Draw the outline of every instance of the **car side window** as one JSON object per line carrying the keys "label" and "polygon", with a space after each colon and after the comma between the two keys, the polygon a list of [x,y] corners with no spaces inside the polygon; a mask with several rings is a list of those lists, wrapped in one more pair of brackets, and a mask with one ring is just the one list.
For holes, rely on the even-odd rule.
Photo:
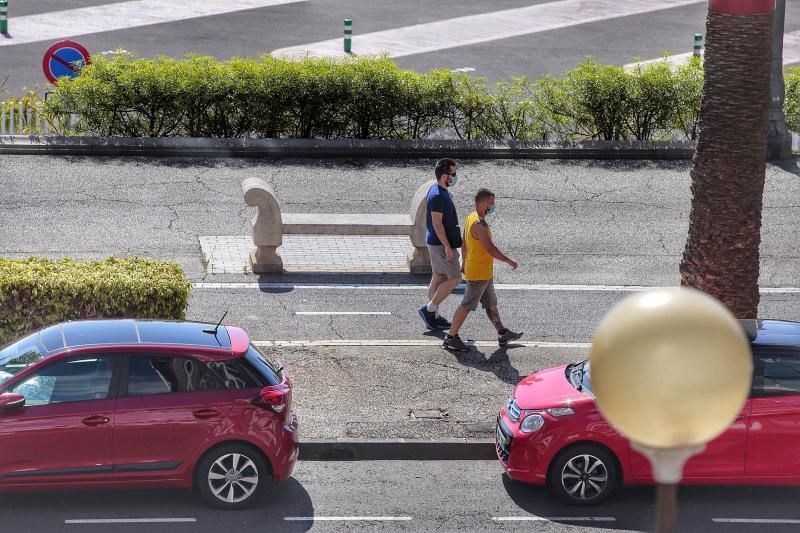
{"label": "car side window", "polygon": [[129,357],[127,392],[128,396],[142,396],[158,394],[215,390],[224,388],[220,382],[209,372],[202,363],[192,358],[151,355],[134,355]]}
{"label": "car side window", "polygon": [[22,394],[26,400],[26,405],[32,406],[81,401],[104,399],[108,398],[114,366],[114,358],[110,356],[91,356],[85,357],[61,360],[48,365],[44,368],[28,377],[22,382],[13,387],[12,392]]}
{"label": "car side window", "polygon": [[800,356],[792,353],[768,352],[756,354],[754,361],[753,397],[790,395],[800,395]]}

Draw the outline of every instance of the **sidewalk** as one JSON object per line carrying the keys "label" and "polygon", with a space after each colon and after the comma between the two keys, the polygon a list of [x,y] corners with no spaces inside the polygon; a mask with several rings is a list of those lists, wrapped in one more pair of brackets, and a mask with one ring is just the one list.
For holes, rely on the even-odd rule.
{"label": "sidewalk", "polygon": [[497,413],[520,378],[537,370],[571,362],[586,357],[587,349],[535,348],[510,345],[506,348],[480,346],[465,354],[452,354],[437,346],[379,347],[287,347],[261,348],[268,354],[281,360],[293,382],[293,407],[300,420],[301,441],[324,439],[433,439],[445,441],[456,439],[485,439],[493,437]]}

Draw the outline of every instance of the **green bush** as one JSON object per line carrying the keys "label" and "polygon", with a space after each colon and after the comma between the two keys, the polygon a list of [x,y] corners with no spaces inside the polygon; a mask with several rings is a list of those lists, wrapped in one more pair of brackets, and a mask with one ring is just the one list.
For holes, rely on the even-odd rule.
{"label": "green bush", "polygon": [[786,116],[786,120],[789,130],[800,133],[800,67],[787,67],[784,72],[785,90],[785,98],[784,107]]}
{"label": "green bush", "polygon": [[[590,58],[561,77],[546,76],[534,83],[522,76],[491,85],[485,80],[438,69],[424,75],[400,68],[388,57],[306,58],[297,61],[267,56],[219,61],[211,57],[191,55],[179,60],[164,57],[141,59],[123,53],[111,60],[100,57],[75,80],[62,80],[44,108],[50,121],[59,132],[108,136],[179,136],[204,137],[408,139],[453,136],[463,139],[547,140],[552,139],[651,140],[696,137],[703,77],[699,61],[675,68],[664,62],[649,63],[626,71],[623,67],[601,64]],[[65,116],[78,115],[71,128],[66,128]]]}
{"label": "green bush", "polygon": [[31,331],[66,320],[121,317],[184,319],[191,286],[180,267],[174,263],[140,258],[120,259],[111,257],[104,260],[78,261],[71,259],[52,260],[36,257],[19,260],[0,258],[0,343],[4,343]]}

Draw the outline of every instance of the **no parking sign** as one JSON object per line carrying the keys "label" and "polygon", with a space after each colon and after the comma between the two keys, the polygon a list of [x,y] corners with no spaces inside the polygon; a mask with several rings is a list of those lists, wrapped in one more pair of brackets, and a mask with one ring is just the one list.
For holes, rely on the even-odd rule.
{"label": "no parking sign", "polygon": [[42,66],[45,76],[52,83],[56,85],[58,78],[66,76],[70,78],[77,77],[83,67],[91,63],[90,55],[86,48],[80,44],[76,42],[68,40],[64,40],[56,43],[49,48],[45,53]]}

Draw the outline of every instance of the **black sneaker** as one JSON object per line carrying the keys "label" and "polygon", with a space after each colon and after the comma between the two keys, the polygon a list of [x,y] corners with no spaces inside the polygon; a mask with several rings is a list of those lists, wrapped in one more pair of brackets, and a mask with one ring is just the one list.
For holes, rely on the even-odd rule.
{"label": "black sneaker", "polygon": [[450,321],[446,320],[444,317],[440,316],[436,316],[435,319],[435,324],[437,328],[441,330],[445,330],[449,329],[452,325]]}
{"label": "black sneaker", "polygon": [[424,305],[418,309],[418,313],[422,319],[427,329],[432,330],[439,329],[436,323],[436,317],[435,313],[427,310],[427,305]]}
{"label": "black sneaker", "polygon": [[469,347],[460,339],[459,335],[447,335],[443,342],[443,347],[449,350],[464,352],[469,352]]}
{"label": "black sneaker", "polygon": [[498,342],[500,346],[505,346],[511,341],[517,340],[522,337],[523,333],[521,332],[514,332],[506,328],[505,333],[498,335]]}

